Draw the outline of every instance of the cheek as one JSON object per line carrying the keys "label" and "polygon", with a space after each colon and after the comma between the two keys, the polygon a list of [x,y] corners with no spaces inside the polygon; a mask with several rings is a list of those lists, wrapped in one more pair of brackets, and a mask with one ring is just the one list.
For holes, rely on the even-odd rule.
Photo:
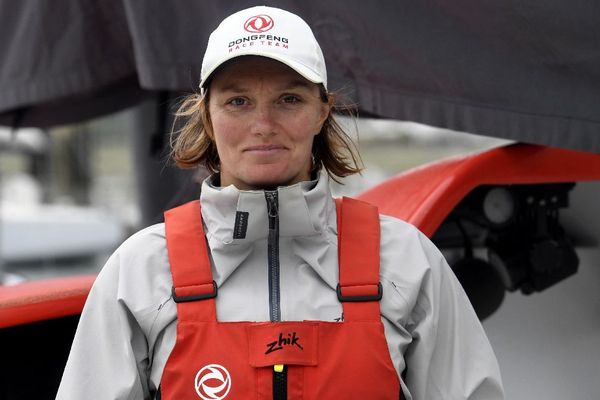
{"label": "cheek", "polygon": [[321,130],[322,124],[320,119],[313,109],[312,113],[308,113],[301,119],[296,121],[294,128],[295,139],[302,149],[311,152],[314,140]]}
{"label": "cheek", "polygon": [[330,109],[329,105],[322,103],[320,103],[316,108],[314,115],[318,117],[315,118],[314,125],[315,135],[319,133],[320,133],[321,130],[323,125],[327,119],[329,115],[330,111]]}
{"label": "cheek", "polygon": [[328,107],[322,103],[312,103],[302,110],[300,113],[296,114],[297,118],[302,121],[297,121],[303,124],[305,129],[310,131],[314,134],[318,134],[322,126],[328,115]]}
{"label": "cheek", "polygon": [[219,152],[226,149],[224,148],[232,145],[236,143],[236,138],[240,129],[238,125],[229,119],[217,116],[212,120],[213,134],[214,140],[216,144]]}

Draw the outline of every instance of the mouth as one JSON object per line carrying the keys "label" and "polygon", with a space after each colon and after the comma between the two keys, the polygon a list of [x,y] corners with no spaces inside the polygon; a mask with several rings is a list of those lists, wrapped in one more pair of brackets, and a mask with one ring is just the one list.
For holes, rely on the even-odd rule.
{"label": "mouth", "polygon": [[277,144],[262,144],[260,145],[250,146],[245,148],[243,151],[246,152],[274,152],[288,150],[285,146]]}

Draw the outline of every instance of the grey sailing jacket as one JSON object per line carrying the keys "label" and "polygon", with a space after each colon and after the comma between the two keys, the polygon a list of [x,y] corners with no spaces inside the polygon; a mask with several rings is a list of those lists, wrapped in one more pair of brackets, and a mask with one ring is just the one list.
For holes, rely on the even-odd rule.
{"label": "grey sailing jacket", "polygon": [[[431,242],[413,226],[394,218],[381,216],[381,258],[380,277],[383,288],[381,314],[390,353],[401,382],[405,398],[422,400],[439,399],[503,399],[503,392],[498,364],[487,338],[464,292],[441,254]],[[165,242],[164,224],[158,224],[138,232],[123,243],[109,259],[96,280],[83,311],[57,397],[61,400],[126,400],[151,399],[159,386],[162,372],[176,339],[176,306],[171,297],[172,282]],[[279,254],[279,298],[277,302],[281,320],[312,320],[341,321],[342,309],[335,292],[338,281],[336,213],[326,174],[322,172],[317,180],[278,188]],[[268,209],[264,191],[240,191],[232,186],[222,188],[213,186],[209,177],[202,185],[202,214],[213,263],[213,277],[219,288],[217,300],[217,318],[222,321],[270,321],[273,305],[269,295],[269,266],[267,261]],[[233,238],[236,211],[247,212],[248,223],[244,238]]]}

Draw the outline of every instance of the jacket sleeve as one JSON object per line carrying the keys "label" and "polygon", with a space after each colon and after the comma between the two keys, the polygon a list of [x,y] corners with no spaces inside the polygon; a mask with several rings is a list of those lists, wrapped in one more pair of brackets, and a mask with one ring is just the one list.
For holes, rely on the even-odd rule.
{"label": "jacket sleeve", "polygon": [[447,399],[492,400],[504,398],[498,363],[485,333],[464,291],[439,250],[423,235],[418,236],[428,265],[420,278],[419,290],[406,327],[413,340],[405,352],[406,371],[405,382],[415,400],[426,399]]}
{"label": "jacket sleeve", "polygon": [[83,399],[138,400],[150,398],[147,382],[148,360],[148,348],[144,335],[125,301],[119,298],[119,286],[123,284],[120,274],[121,269],[121,258],[117,251],[108,261],[102,270],[93,286],[86,303],[78,326],[57,396],[57,400],[66,400]]}
{"label": "jacket sleeve", "polygon": [[402,386],[406,400],[498,400],[504,398],[498,363],[483,329],[464,291],[441,253],[430,240],[413,226],[392,217],[381,216],[381,278],[384,289],[383,299],[380,304],[390,353],[402,380]]}

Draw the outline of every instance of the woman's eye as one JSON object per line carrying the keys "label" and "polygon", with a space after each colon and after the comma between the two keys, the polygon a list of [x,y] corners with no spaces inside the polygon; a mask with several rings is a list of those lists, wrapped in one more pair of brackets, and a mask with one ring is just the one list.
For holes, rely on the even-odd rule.
{"label": "woman's eye", "polygon": [[289,104],[294,104],[300,102],[300,98],[294,95],[287,95],[282,98],[282,100],[283,102]]}
{"label": "woman's eye", "polygon": [[229,103],[230,104],[234,106],[242,106],[246,104],[246,99],[239,97],[237,97],[230,100]]}

